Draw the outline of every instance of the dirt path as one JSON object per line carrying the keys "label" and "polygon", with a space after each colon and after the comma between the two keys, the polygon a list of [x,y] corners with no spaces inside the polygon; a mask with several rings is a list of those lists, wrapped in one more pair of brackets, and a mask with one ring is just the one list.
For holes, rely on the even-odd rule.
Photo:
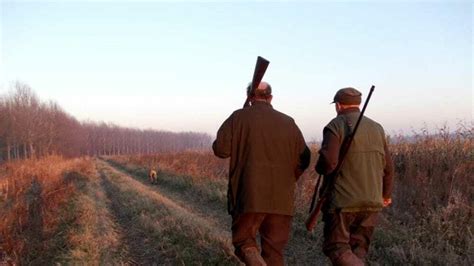
{"label": "dirt path", "polygon": [[140,183],[168,199],[179,206],[183,206],[197,215],[207,220],[209,224],[218,229],[223,233],[225,237],[231,237],[230,229],[231,223],[231,217],[228,215],[225,204],[216,200],[210,200],[206,198],[206,196],[196,192],[191,189],[187,189],[176,185],[169,181],[176,177],[162,175],[161,173],[158,177],[158,184],[151,184],[147,178],[130,172],[116,165],[107,164],[119,172],[120,172],[133,178]]}
{"label": "dirt path", "polygon": [[109,198],[104,187],[103,180],[95,168],[86,177],[75,172],[69,174],[65,177],[69,182],[73,182],[78,192],[71,202],[70,211],[74,213],[75,218],[68,228],[69,248],[66,253],[59,257],[57,264],[73,264],[96,265],[109,264],[116,265],[133,264],[133,260],[130,259],[129,245],[126,243],[125,230],[118,222],[111,208],[113,203]]}
{"label": "dirt path", "polygon": [[236,264],[236,260],[233,256],[229,233],[219,221],[202,214],[183,202],[168,198],[155,188],[143,184],[126,173],[118,170],[105,162],[99,162],[98,167],[101,175],[103,187],[111,203],[110,208],[117,222],[124,231],[124,244],[128,246],[130,264],[151,264],[155,263],[162,264]]}
{"label": "dirt path", "polygon": [[108,206],[111,213],[118,232],[120,232],[120,249],[123,253],[121,255],[123,264],[137,264],[142,259],[140,250],[145,250],[145,245],[144,240],[147,238],[139,231],[130,229],[133,227],[133,220],[122,214],[121,209],[123,208],[123,204],[114,196],[121,192],[114,186],[103,171],[101,171],[101,185],[107,196]]}

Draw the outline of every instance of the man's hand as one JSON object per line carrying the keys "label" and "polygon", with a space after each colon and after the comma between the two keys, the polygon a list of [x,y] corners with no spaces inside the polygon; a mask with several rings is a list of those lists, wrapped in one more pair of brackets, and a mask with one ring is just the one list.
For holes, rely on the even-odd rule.
{"label": "man's hand", "polygon": [[386,198],[388,199],[384,198],[383,201],[383,207],[388,207],[390,204],[391,206],[392,200],[391,198]]}

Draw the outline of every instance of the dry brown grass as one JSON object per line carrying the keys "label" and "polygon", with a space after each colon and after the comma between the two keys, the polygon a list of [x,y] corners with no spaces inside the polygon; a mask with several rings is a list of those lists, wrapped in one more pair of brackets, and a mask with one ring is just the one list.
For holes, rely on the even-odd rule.
{"label": "dry brown grass", "polygon": [[396,170],[397,184],[395,192],[397,196],[397,207],[401,209],[410,209],[415,214],[424,215],[429,210],[445,207],[451,204],[464,204],[466,208],[471,210],[474,196],[473,178],[474,170],[474,131],[466,129],[461,129],[452,134],[444,127],[435,134],[430,134],[425,130],[409,139],[399,135],[393,139],[391,147],[393,154]]}
{"label": "dry brown grass", "polygon": [[426,130],[422,130],[409,138],[397,136],[391,140],[391,147],[396,170],[393,206],[385,211],[385,222],[380,229],[386,232],[393,230],[398,232],[405,237],[404,244],[400,243],[400,236],[379,232],[380,240],[390,247],[385,250],[380,250],[381,254],[392,258],[391,262],[397,264],[401,263],[471,265],[474,261],[474,207],[474,130],[472,126],[461,125],[455,132],[450,132],[445,126],[434,133],[430,133]]}
{"label": "dry brown grass", "polygon": [[115,160],[125,164],[137,165],[149,169],[155,166],[159,171],[171,173],[177,175],[182,175],[191,177],[194,181],[214,179],[226,179],[228,172],[228,160],[222,160],[213,156],[211,152],[197,151],[186,151],[188,152],[170,153],[153,155],[133,156],[123,156],[113,157]]}
{"label": "dry brown grass", "polygon": [[[393,194],[394,205],[383,211],[380,225],[377,229],[370,259],[371,263],[404,264],[461,264],[466,265],[474,263],[473,236],[474,228],[473,209],[474,201],[474,131],[472,126],[462,125],[457,131],[451,132],[445,127],[432,134],[424,130],[409,137],[397,136],[390,139],[390,147],[395,165],[395,186]],[[138,166],[145,168],[156,165],[164,171],[178,175],[182,175],[192,179],[194,186],[198,187],[199,181],[204,182],[208,176],[212,179],[227,180],[228,160],[217,159],[211,152],[190,152],[175,154],[164,154],[153,156],[127,157],[113,158],[130,169]],[[312,163],[298,183],[296,195],[296,211],[294,231],[300,238],[309,237],[304,235],[302,222],[305,218],[315,183],[316,175],[313,169],[317,156],[316,151],[318,147],[312,147]],[[299,248],[315,253],[321,247],[312,247],[300,246]],[[219,193],[225,193],[225,189],[219,186]]]}
{"label": "dry brown grass", "polygon": [[[166,263],[235,262],[230,255],[228,225],[221,223],[228,218],[225,209],[228,160],[217,159],[211,152],[184,152],[151,156],[125,156],[108,158],[132,175],[116,171],[101,163],[98,173],[95,160],[85,158],[68,160],[58,157],[14,162],[0,166],[0,261],[21,264],[47,264],[58,263],[89,264],[150,262],[163,258]],[[432,135],[423,130],[411,137],[396,136],[389,140],[396,169],[393,207],[383,211],[380,225],[376,231],[369,260],[372,265],[383,264],[433,264],[472,265],[474,261],[474,216],[474,135],[472,127],[465,126],[451,133],[445,127]],[[306,234],[303,224],[316,178],[314,167],[317,147],[312,147],[312,164],[298,182],[296,197],[297,208],[287,257],[290,264],[325,263],[321,252],[321,224],[314,234]],[[150,167],[159,168],[158,185],[153,187],[147,180],[147,172]],[[174,201],[160,195],[160,191],[168,193]],[[134,257],[134,253],[144,257]],[[157,249],[146,249],[150,246]]]}
{"label": "dry brown grass", "polygon": [[66,160],[60,157],[53,156],[37,160],[29,160],[14,162],[2,165],[0,173],[2,196],[0,215],[0,246],[3,253],[3,260],[18,263],[40,263],[46,258],[54,253],[53,249],[62,244],[60,238],[54,237],[67,217],[64,212],[69,200],[75,192],[75,188],[72,182],[66,178],[66,173],[76,171],[87,173],[90,169],[90,164],[83,159]]}

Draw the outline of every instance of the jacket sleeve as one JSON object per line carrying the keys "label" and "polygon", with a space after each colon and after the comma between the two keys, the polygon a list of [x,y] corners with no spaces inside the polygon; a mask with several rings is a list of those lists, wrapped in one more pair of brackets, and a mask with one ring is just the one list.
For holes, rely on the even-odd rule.
{"label": "jacket sleeve", "polygon": [[233,115],[230,116],[230,117],[226,119],[219,129],[217,133],[216,139],[213,143],[212,147],[215,155],[220,158],[226,158],[230,157],[231,153],[232,135],[232,127]]}
{"label": "jacket sleeve", "polygon": [[296,179],[297,179],[302,175],[305,170],[309,166],[311,158],[311,154],[310,150],[306,144],[305,140],[301,132],[297,126],[296,127],[297,146],[298,150],[298,161],[295,174]]}
{"label": "jacket sleeve", "polygon": [[385,163],[383,181],[383,198],[387,199],[391,198],[391,194],[393,189],[393,185],[394,167],[392,158],[388,149],[388,146],[385,141],[384,145],[385,159]]}
{"label": "jacket sleeve", "polygon": [[327,175],[334,171],[337,166],[340,147],[341,144],[338,137],[330,130],[326,127],[323,131],[323,139],[319,153],[319,157],[315,167],[316,172],[322,175]]}

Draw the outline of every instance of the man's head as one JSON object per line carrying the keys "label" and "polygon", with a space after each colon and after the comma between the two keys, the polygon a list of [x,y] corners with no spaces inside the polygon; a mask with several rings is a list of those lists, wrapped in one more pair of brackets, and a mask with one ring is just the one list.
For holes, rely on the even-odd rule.
{"label": "man's head", "polygon": [[272,99],[272,89],[270,85],[266,82],[262,81],[254,91],[255,92],[251,93],[251,82],[248,86],[246,92],[247,90],[247,98],[248,96],[251,102],[258,101],[264,101],[270,103]]}
{"label": "man's head", "polygon": [[339,114],[340,111],[348,108],[359,107],[361,100],[362,93],[357,90],[356,89],[351,87],[346,87],[348,88],[343,88],[337,91],[332,102],[336,104],[336,110]]}

